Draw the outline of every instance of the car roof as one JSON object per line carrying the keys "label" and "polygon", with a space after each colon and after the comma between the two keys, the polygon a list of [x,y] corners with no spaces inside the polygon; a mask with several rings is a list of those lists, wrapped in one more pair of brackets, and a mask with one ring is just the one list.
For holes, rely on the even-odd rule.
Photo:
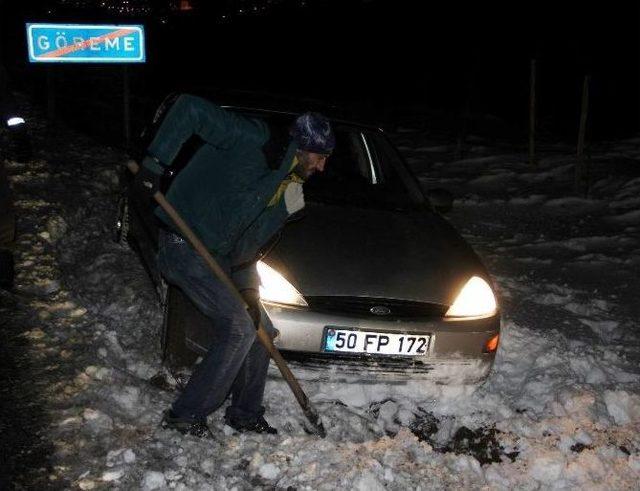
{"label": "car roof", "polygon": [[375,131],[383,131],[380,127],[374,124],[363,122],[357,115],[354,117],[356,110],[346,109],[342,106],[315,99],[264,92],[221,89],[206,87],[196,87],[181,91],[205,98],[225,108],[242,112],[250,112],[268,115],[278,115],[294,117],[305,112],[310,111],[321,113],[335,123],[358,127]]}

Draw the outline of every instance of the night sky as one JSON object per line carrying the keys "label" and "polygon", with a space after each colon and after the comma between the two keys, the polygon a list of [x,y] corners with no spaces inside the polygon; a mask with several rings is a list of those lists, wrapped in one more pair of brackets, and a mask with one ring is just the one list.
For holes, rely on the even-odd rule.
{"label": "night sky", "polygon": [[[2,62],[18,77],[42,78],[43,67],[28,67],[24,46],[24,21],[62,20],[75,21],[141,22],[146,25],[148,40],[148,63],[143,67],[133,67],[134,89],[144,87],[145,95],[157,94],[156,100],[169,90],[201,86],[256,90],[336,101],[367,112],[366,118],[389,121],[401,117],[430,117],[454,128],[467,113],[476,118],[494,117],[517,134],[526,131],[530,59],[538,59],[538,112],[541,136],[569,139],[575,138],[583,76],[591,75],[590,136],[595,139],[629,135],[637,131],[640,105],[638,69],[640,65],[638,26],[640,11],[637,5],[561,6],[543,2],[479,3],[448,2],[444,5],[424,5],[420,2],[376,0],[366,1],[328,1],[312,0],[305,2],[192,2],[194,10],[182,12],[169,9],[170,2],[136,2],[150,13],[133,12],[119,17],[111,10],[86,7],[100,2],[59,3],[57,7],[42,8],[38,2],[17,5],[4,2]],[[59,67],[59,77],[68,88],[88,77],[95,77],[99,67]]]}

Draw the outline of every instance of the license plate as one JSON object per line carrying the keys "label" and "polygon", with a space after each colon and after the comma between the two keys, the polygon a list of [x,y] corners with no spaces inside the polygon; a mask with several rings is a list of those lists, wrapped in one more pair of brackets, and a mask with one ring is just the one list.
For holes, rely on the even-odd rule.
{"label": "license plate", "polygon": [[324,348],[325,352],[362,353],[380,355],[393,355],[416,356],[424,355],[428,353],[431,337],[430,335],[418,335],[395,333],[383,333],[371,331],[358,331],[349,329],[335,328],[326,328]]}

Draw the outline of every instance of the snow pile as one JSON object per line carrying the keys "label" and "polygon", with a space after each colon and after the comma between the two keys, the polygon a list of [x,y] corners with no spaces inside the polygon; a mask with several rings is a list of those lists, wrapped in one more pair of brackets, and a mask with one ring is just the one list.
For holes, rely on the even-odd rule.
{"label": "snow pile", "polygon": [[[450,187],[458,198],[449,219],[477,249],[495,278],[504,315],[500,349],[492,373],[482,386],[437,385],[423,379],[398,384],[347,378],[330,369],[320,381],[315,371],[297,370],[304,387],[320,411],[329,436],[323,440],[304,432],[301,413],[286,385],[274,370],[269,379],[266,394],[267,419],[280,429],[278,435],[239,434],[224,425],[220,411],[209,419],[216,439],[201,440],[160,429],[161,413],[175,398],[175,382],[162,371],[159,356],[161,314],[155,292],[135,253],[109,240],[117,199],[117,165],[125,156],[69,132],[63,142],[38,141],[39,154],[33,162],[9,162],[19,221],[17,245],[17,286],[12,298],[28,313],[23,338],[38,353],[37,362],[48,368],[44,393],[51,422],[52,463],[47,480],[64,488],[175,489],[437,489],[636,488],[640,475],[640,413],[638,309],[640,250],[637,239],[640,228],[640,140],[620,142],[592,151],[592,194],[585,198],[570,195],[573,166],[564,148],[546,150],[537,167],[531,169],[525,156],[477,144],[463,160],[450,161],[450,145],[428,141],[423,133],[406,130],[396,136],[403,150],[422,172],[420,179],[425,187]],[[46,202],[39,186],[47,176]]]}
{"label": "snow pile", "polygon": [[604,399],[609,415],[612,417],[616,424],[623,425],[640,421],[640,395],[636,394],[630,394],[625,391],[615,391],[607,390],[604,394]]}

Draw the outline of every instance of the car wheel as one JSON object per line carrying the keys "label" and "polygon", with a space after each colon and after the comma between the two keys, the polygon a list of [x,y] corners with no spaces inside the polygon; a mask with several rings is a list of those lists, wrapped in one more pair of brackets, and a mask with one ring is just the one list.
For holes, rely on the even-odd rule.
{"label": "car wheel", "polygon": [[128,245],[129,221],[129,210],[128,199],[126,196],[122,196],[118,203],[118,208],[117,217],[115,225],[114,237],[114,241],[119,244],[124,246]]}
{"label": "car wheel", "polygon": [[197,360],[197,354],[186,346],[186,329],[191,317],[191,313],[194,308],[189,300],[183,292],[177,287],[173,285],[169,285],[167,290],[166,299],[164,303],[163,327],[161,335],[161,347],[163,363],[171,370],[190,366]]}

